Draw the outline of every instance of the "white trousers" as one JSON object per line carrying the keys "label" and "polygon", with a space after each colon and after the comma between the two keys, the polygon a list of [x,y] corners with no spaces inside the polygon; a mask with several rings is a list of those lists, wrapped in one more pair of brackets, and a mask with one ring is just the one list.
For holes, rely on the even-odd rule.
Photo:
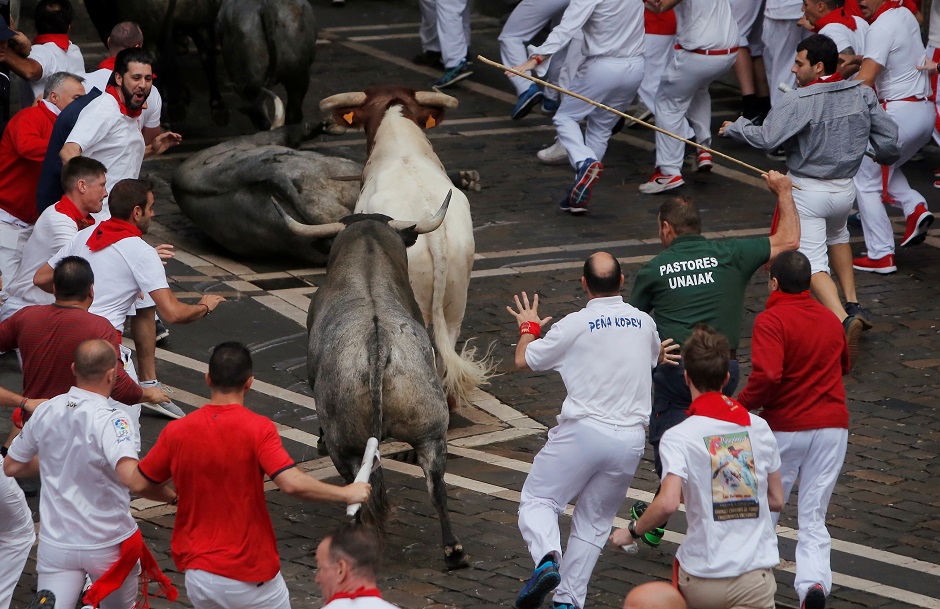
{"label": "white trousers", "polygon": [[889,167],[881,166],[866,156],[855,178],[858,206],[864,232],[864,236],[869,258],[878,259],[894,253],[895,247],[893,230],[883,203],[882,193],[886,186],[887,194],[893,202],[901,206],[905,216],[910,215],[918,204],[926,205],[925,198],[910,186],[901,168],[915,153],[929,141],[934,128],[936,107],[930,101],[914,102],[895,101],[884,104],[885,111],[899,127],[898,144],[902,153],[899,160]]}
{"label": "white trousers", "polygon": [[187,594],[195,609],[290,609],[290,601],[288,589],[280,572],[272,579],[266,582],[258,583],[243,582],[200,570],[185,570],[185,581]]}
{"label": "white trousers", "polygon": [[[931,89],[935,99],[935,126],[933,132],[933,138],[934,142],[940,145],[940,100],[936,100],[938,85],[938,75],[930,75]],[[934,61],[940,60],[940,48],[930,46],[926,46],[926,53],[927,57]]]}
{"label": "white trousers", "polygon": [[[674,51],[672,59],[668,62],[660,83],[654,112],[657,126],[676,134],[688,133],[690,127],[698,143],[709,146],[711,142],[711,101],[708,85],[732,68],[736,59],[736,54],[718,55],[703,55],[680,49]],[[685,143],[657,132],[655,136],[656,148],[656,163],[662,173],[669,175],[681,175]]]}
{"label": "white trousers", "polygon": [[436,23],[438,40],[441,50],[443,63],[447,69],[455,67],[459,62],[467,57],[470,34],[470,8],[468,0],[434,0],[436,11]]}
{"label": "white trousers", "polygon": [[644,34],[644,76],[638,92],[641,102],[651,111],[655,110],[656,98],[662,76],[668,62],[672,57],[674,51],[675,35]]}
{"label": "white trousers", "polygon": [[[38,576],[37,589],[52,591],[56,599],[56,607],[71,608],[75,607],[84,586],[86,572],[93,581],[98,579],[113,565],[120,555],[120,544],[94,550],[67,550],[40,543],[37,554],[37,568]],[[139,562],[131,572],[121,587],[104,599],[100,605],[101,609],[133,609],[137,598],[140,569]]]}
{"label": "white trousers", "polygon": [[[828,597],[832,586],[832,576],[830,564],[831,538],[825,524],[829,501],[844,462],[847,444],[848,429],[827,428],[795,432],[775,432],[781,459],[781,480],[787,501],[795,481],[799,479],[798,514],[798,541],[796,551],[796,576],[794,586],[802,602],[809,588],[815,584],[821,584]],[[774,527],[779,519],[779,513],[772,513]]]}
{"label": "white trousers", "polygon": [[[142,408],[141,404],[126,405],[109,398],[109,403],[112,407],[127,411],[131,418],[133,423],[133,434],[135,449],[139,454],[141,448],[140,417]],[[119,348],[122,363],[127,374],[133,381],[139,383],[139,380],[133,360],[131,350],[122,344]]]}
{"label": "white trousers", "polygon": [[[570,96],[564,96],[558,110],[553,118],[559,141],[564,147],[574,168],[587,158],[593,158],[599,161],[603,159],[613,127],[618,120],[618,116]],[[643,57],[618,58],[608,57],[592,57],[584,60],[570,85],[572,91],[623,111],[635,98],[643,76]],[[583,135],[579,122],[586,118],[586,126]]]}
{"label": "white trousers", "polygon": [[[538,564],[545,555],[552,554],[560,561],[561,582],[555,591],[554,600],[583,608],[592,571],[610,533],[612,522],[624,499],[645,448],[645,430],[642,426],[616,427],[589,419],[565,420],[549,431],[547,442],[536,456],[523,487],[519,509],[519,527],[534,563]],[[562,553],[558,520],[568,504],[577,497],[566,551]]]}
{"label": "white trousers", "polygon": [[0,276],[4,287],[0,292],[0,296],[4,301],[8,295],[6,286],[11,284],[16,276],[19,268],[23,249],[33,230],[33,226],[24,227],[16,224],[0,221]]}
{"label": "white trousers", "polygon": [[[764,8],[764,3],[760,0],[730,0],[731,10],[736,22],[740,36],[739,41],[739,47],[749,47],[755,40],[752,33],[759,19],[762,15]],[[763,48],[763,44],[758,44],[756,49],[748,49],[758,51],[757,55],[761,54]]]}
{"label": "white trousers", "polygon": [[[0,609],[9,609],[15,587],[21,575],[36,536],[30,509],[23,493],[14,479],[6,476],[0,470]],[[0,467],[4,459],[0,457]]]}
{"label": "white trousers", "polygon": [[796,82],[795,77],[791,72],[796,56],[796,48],[799,42],[810,35],[808,31],[797,25],[797,19],[775,19],[764,16],[762,40],[764,46],[763,55],[770,90],[771,104],[776,105],[783,94],[778,87],[779,83],[784,83],[791,87],[796,89]]}
{"label": "white trousers", "polygon": [[793,196],[799,216],[801,233],[799,251],[809,259],[813,273],[824,272],[829,273],[828,246],[849,242],[850,236],[846,222],[854,204],[856,196],[854,183],[851,179],[835,180],[821,180],[791,177],[795,185],[799,186],[800,190],[794,189]]}
{"label": "white trousers", "polygon": [[[528,56],[526,45],[531,40],[549,23],[562,15],[570,0],[522,0],[513,10],[503,27],[499,39],[502,63],[508,66],[515,66],[524,63]],[[508,80],[514,85],[518,96],[530,87],[531,82],[525,79],[515,77]],[[550,83],[555,81],[549,78]]]}

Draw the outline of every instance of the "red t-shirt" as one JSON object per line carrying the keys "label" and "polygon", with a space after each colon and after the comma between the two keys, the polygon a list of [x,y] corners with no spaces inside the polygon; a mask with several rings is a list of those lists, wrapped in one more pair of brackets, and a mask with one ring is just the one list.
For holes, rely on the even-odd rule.
{"label": "red t-shirt", "polygon": [[752,336],[752,372],[745,387],[738,396],[738,401],[750,410],[762,409],[760,414],[773,431],[788,432],[827,428],[848,428],[849,417],[842,376],[850,371],[849,353],[843,326],[833,313],[810,296],[808,291],[792,295],[775,290],[769,298],[766,308],[755,320]]}
{"label": "red t-shirt", "polygon": [[155,446],[139,463],[140,473],[156,484],[172,478],[179,496],[176,518],[171,541],[171,554],[179,570],[198,569],[243,582],[265,582],[276,576],[280,567],[273,526],[268,512],[263,489],[264,473],[271,478],[294,466],[294,462],[284,449],[273,421],[238,404],[225,405],[207,405],[181,419],[169,423],[160,435]]}
{"label": "red t-shirt", "polygon": [[51,135],[56,115],[40,101],[37,105],[26,108],[16,113],[9,121],[0,140],[0,207],[12,215],[29,224],[35,223],[38,218],[38,211],[36,205],[36,194],[42,166]]}

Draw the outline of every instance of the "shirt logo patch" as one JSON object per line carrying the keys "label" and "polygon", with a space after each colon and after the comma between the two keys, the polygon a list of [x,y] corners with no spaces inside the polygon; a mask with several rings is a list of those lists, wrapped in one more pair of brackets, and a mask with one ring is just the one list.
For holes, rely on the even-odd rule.
{"label": "shirt logo patch", "polygon": [[122,418],[113,419],[112,423],[114,427],[115,434],[117,438],[124,438],[130,436],[130,424],[127,418],[121,417]]}

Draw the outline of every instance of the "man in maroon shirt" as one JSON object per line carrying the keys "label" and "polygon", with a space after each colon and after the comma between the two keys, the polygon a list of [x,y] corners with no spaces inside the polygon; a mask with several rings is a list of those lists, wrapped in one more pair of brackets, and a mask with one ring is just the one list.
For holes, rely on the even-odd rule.
{"label": "man in maroon shirt", "polygon": [[[66,393],[77,382],[71,368],[74,354],[79,344],[89,339],[102,338],[117,347],[120,343],[120,336],[107,319],[87,312],[93,300],[94,275],[88,262],[81,257],[65,257],[54,270],[54,288],[56,299],[55,304],[29,306],[19,311],[0,325],[0,351],[20,350],[24,375],[23,395],[29,398],[49,398]],[[159,388],[142,388],[127,375],[123,366],[119,366],[112,399],[129,406],[144,401],[165,401],[169,399]],[[5,442],[8,447],[15,433]]]}
{"label": "man in maroon shirt", "polygon": [[16,274],[22,249],[38,217],[35,201],[39,177],[46,150],[57,115],[75,99],[84,94],[83,77],[59,71],[48,78],[43,98],[35,105],[24,109],[14,115],[6,127],[0,140],[0,272],[5,283],[11,281]]}
{"label": "man in maroon shirt", "polygon": [[[828,504],[845,458],[849,419],[842,377],[850,371],[849,350],[843,326],[832,312],[810,296],[811,266],[806,256],[795,250],[778,255],[770,267],[770,294],[765,310],[756,317],[752,337],[752,373],[738,399],[749,410],[762,409],[759,415],[767,421],[777,440],[782,464],[780,472],[786,498],[799,477],[798,516],[799,531],[796,552],[796,576],[794,585],[805,609],[823,609],[832,585],[830,561],[831,539],[825,525]],[[774,525],[780,513],[774,513]]]}

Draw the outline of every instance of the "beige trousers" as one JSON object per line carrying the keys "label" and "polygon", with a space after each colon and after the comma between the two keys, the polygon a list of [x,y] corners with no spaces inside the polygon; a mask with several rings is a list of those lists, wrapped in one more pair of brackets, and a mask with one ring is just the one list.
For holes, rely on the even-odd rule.
{"label": "beige trousers", "polygon": [[679,590],[685,598],[689,609],[774,609],[775,603],[774,598],[777,586],[771,569],[759,569],[747,572],[739,576],[722,578],[701,578],[688,574],[680,565],[678,577]]}

